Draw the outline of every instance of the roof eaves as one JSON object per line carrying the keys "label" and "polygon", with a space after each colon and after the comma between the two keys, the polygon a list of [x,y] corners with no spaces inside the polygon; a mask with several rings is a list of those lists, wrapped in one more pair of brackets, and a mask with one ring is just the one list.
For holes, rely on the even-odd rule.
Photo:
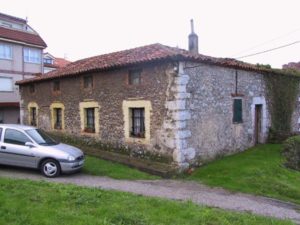
{"label": "roof eaves", "polygon": [[[166,60],[166,61],[170,60],[174,61],[179,59],[178,57],[170,56],[169,57],[159,58],[160,59],[145,60],[129,63],[125,63],[123,64],[121,63],[110,66],[105,66],[101,68],[82,69],[75,72],[70,73],[66,73],[62,72],[51,76],[51,74],[47,76],[47,75],[42,76],[28,79],[22,80],[16,82],[17,85],[22,85],[32,83],[36,83],[44,81],[56,79],[61,77],[65,78],[66,77],[70,77],[74,76],[81,75],[88,73],[100,72],[112,70],[121,68],[134,66],[147,63],[152,63],[161,61]],[[58,68],[57,72],[59,72],[60,68],[59,70]],[[60,69],[64,70],[64,68]]]}
{"label": "roof eaves", "polygon": [[32,44],[27,42],[19,41],[17,40],[4,38],[0,37],[0,40],[7,42],[16,43],[16,44],[20,44],[32,47],[42,48],[43,49],[47,47],[46,42],[45,45],[40,45]]}

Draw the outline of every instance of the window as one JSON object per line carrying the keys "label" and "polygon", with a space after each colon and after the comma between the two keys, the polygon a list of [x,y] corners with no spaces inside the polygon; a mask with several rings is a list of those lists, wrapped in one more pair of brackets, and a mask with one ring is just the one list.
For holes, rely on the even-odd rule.
{"label": "window", "polygon": [[37,117],[36,119],[37,115],[37,112],[36,107],[30,107],[29,114],[30,112],[30,125],[33,126],[37,126]]}
{"label": "window", "polygon": [[82,79],[85,79],[83,80],[84,88],[92,88],[93,86],[93,77],[91,76],[86,76]]}
{"label": "window", "polygon": [[[4,113],[1,109],[0,111],[0,124],[3,123],[4,123]],[[0,138],[1,140],[1,136],[0,134]]]}
{"label": "window", "polygon": [[25,145],[26,142],[31,142],[31,141],[26,135],[19,131],[12,129],[6,129],[4,137],[4,142],[7,143],[19,145]]}
{"label": "window", "polygon": [[51,118],[51,128],[55,130],[64,130],[65,128],[64,117],[64,113],[65,107],[62,103],[55,101],[57,102],[53,102],[50,106]]}
{"label": "window", "polygon": [[2,128],[0,128],[0,139],[1,141],[2,132]]}
{"label": "window", "polygon": [[34,141],[40,145],[46,146],[53,145],[57,145],[58,143],[44,132],[42,130],[38,129],[30,129],[25,131],[27,135],[33,139]]}
{"label": "window", "polygon": [[35,91],[35,85],[34,84],[30,84],[29,88],[29,92],[32,93],[36,92]]}
{"label": "window", "polygon": [[139,69],[134,69],[136,70],[130,70],[129,73],[129,78],[128,83],[131,85],[136,85],[141,83],[141,71],[143,70]]}
{"label": "window", "polygon": [[86,108],[85,111],[86,120],[85,129],[84,131],[86,132],[93,133],[95,132],[95,109],[93,108]]}
{"label": "window", "polygon": [[150,144],[151,138],[150,128],[151,126],[151,116],[152,106],[151,101],[147,100],[123,100],[122,104],[122,108],[124,121],[124,134],[125,142],[132,143],[146,144]]}
{"label": "window", "polygon": [[53,91],[55,92],[60,91],[60,81],[54,81],[53,84]]}
{"label": "window", "polygon": [[35,63],[40,64],[41,62],[41,51],[37,49],[29,48],[24,48],[24,62]]}
{"label": "window", "polygon": [[49,58],[44,58],[43,61],[45,64],[53,64],[53,59]]}
{"label": "window", "polygon": [[233,123],[241,123],[243,122],[242,115],[242,99],[234,99],[233,104]]}
{"label": "window", "polygon": [[13,90],[13,79],[11,78],[4,77],[0,77],[0,91],[7,92],[12,92]]}
{"label": "window", "polygon": [[2,26],[9,28],[12,28],[12,24],[6,23],[7,22],[2,22]]}
{"label": "window", "polygon": [[58,129],[58,130],[62,129],[62,108],[55,108],[53,109],[54,111],[54,129]]}
{"label": "window", "polygon": [[0,44],[0,59],[12,59],[12,46],[4,44]]}
{"label": "window", "polygon": [[144,108],[130,108],[131,114],[131,125],[132,123],[131,131],[130,133],[132,137],[138,137],[143,138],[145,137],[145,133],[144,112],[145,111]]}
{"label": "window", "polygon": [[94,136],[95,134],[99,134],[100,128],[99,120],[100,118],[100,113],[99,115],[100,108],[99,103],[95,101],[85,101],[79,103],[80,123],[81,132],[86,133],[93,133],[90,135]]}

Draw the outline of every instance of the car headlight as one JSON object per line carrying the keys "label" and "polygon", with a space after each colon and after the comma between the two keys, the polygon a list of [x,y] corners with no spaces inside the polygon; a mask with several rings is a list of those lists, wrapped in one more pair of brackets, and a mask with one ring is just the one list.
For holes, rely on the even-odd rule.
{"label": "car headlight", "polygon": [[75,157],[71,155],[69,155],[67,159],[69,160],[67,161],[74,161],[75,159]]}

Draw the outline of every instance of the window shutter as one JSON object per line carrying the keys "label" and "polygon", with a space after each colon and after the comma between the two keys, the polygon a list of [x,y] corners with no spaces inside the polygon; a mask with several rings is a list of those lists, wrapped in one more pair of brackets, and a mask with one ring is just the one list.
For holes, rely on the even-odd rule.
{"label": "window shutter", "polygon": [[233,112],[233,122],[236,123],[242,123],[242,99],[234,99]]}

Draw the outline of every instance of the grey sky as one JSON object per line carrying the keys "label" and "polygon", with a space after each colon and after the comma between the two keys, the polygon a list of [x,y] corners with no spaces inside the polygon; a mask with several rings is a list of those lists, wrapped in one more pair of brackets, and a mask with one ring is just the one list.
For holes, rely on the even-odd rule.
{"label": "grey sky", "polygon": [[[125,1],[117,0],[87,0],[83,1],[55,0],[48,1],[36,0],[0,0],[1,12],[23,18],[27,17],[31,26],[38,31],[48,45],[46,51],[58,57],[63,57],[65,53],[71,61],[92,56],[135,47],[158,42],[166,45],[187,48],[187,37],[190,31],[189,19],[194,18],[195,30],[199,37],[199,52],[203,54],[218,57],[234,57],[253,53],[276,47],[300,40],[300,0],[294,0],[195,0],[186,0],[182,1],[172,0],[129,0]],[[248,62],[270,64],[274,67],[281,67],[281,65],[291,61],[300,61],[300,43],[282,49],[257,56],[241,59]],[[257,47],[249,51],[242,52],[254,46]]]}

